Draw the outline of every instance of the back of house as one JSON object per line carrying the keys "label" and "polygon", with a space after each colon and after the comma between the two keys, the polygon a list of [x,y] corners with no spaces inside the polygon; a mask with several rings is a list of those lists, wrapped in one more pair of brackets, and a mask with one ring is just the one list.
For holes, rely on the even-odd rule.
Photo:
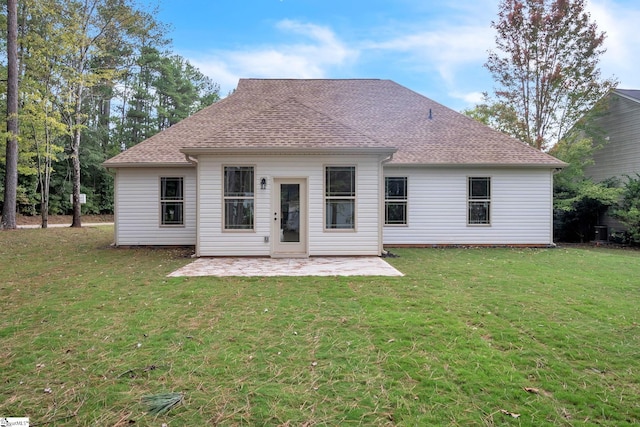
{"label": "back of house", "polygon": [[564,163],[391,81],[372,79],[322,80],[241,79],[235,93],[109,160],[103,165],[115,171],[115,245],[195,245],[197,256],[250,256],[299,257],[333,255],[380,255],[386,246],[479,245],[509,245],[548,246],[553,244],[552,223],[553,174]]}

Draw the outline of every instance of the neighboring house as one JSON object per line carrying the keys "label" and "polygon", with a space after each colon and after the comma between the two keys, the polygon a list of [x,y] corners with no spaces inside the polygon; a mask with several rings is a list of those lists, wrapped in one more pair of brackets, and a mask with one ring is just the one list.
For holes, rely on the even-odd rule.
{"label": "neighboring house", "polygon": [[380,255],[385,246],[466,245],[552,245],[552,199],[553,173],[566,164],[388,80],[284,80],[242,79],[232,95],[103,163],[115,172],[115,245],[195,245],[197,256],[261,256]]}
{"label": "neighboring house", "polygon": [[[634,177],[640,172],[640,90],[615,89],[606,97],[607,109],[597,120],[598,131],[603,134],[607,142],[603,147],[595,152],[593,156],[594,164],[589,166],[585,170],[585,174],[590,177],[597,183],[610,178],[619,178],[624,184],[626,175]],[[625,229],[626,227],[607,215],[603,215],[600,223],[609,227],[609,231]]]}

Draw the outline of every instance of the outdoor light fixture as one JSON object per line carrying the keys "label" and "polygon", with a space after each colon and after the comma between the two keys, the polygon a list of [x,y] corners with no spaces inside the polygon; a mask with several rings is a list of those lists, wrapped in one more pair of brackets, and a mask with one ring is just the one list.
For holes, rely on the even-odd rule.
{"label": "outdoor light fixture", "polygon": [[267,179],[263,177],[262,179],[261,177],[260,184],[260,188],[263,190],[265,190],[267,186],[266,180]]}

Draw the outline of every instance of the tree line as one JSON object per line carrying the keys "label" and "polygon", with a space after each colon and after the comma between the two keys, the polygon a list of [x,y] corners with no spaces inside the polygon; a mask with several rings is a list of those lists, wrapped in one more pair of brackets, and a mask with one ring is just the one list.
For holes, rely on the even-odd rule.
{"label": "tree line", "polygon": [[[17,20],[18,134],[18,178],[15,190],[17,212],[28,215],[42,215],[42,225],[46,228],[48,214],[73,214],[74,225],[79,226],[81,213],[111,213],[113,209],[113,178],[101,165],[104,160],[146,139],[219,99],[219,86],[186,60],[172,52],[167,26],[157,20],[157,10],[144,7],[132,0],[20,0],[15,11]],[[11,14],[10,5],[17,0],[3,0],[4,12],[0,18],[0,46],[5,56],[0,67],[0,96],[5,99],[9,94],[8,72],[10,68],[8,25]],[[5,176],[9,164],[7,138],[3,137],[0,143],[0,176]],[[0,114],[7,118],[7,102],[0,102]],[[3,181],[0,185],[0,200],[5,201],[5,190]],[[80,193],[86,194],[86,204],[80,204]]]}

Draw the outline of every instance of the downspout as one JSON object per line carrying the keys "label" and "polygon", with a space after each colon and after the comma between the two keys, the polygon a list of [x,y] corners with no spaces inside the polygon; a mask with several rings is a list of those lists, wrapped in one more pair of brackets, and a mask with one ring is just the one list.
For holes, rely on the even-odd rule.
{"label": "downspout", "polygon": [[393,158],[393,153],[388,156],[380,161],[379,182],[380,194],[379,201],[379,205],[378,214],[379,212],[378,225],[379,230],[378,233],[379,246],[378,253],[380,255],[384,255],[387,253],[384,249],[383,241],[384,225],[384,212],[385,207],[384,194],[384,164],[390,162]]}
{"label": "downspout", "polygon": [[201,228],[200,221],[200,209],[199,186],[199,176],[200,170],[198,166],[198,162],[197,158],[192,157],[188,154],[184,153],[185,160],[196,167],[196,181],[195,185],[196,201],[196,235],[195,256],[200,258],[200,232]]}
{"label": "downspout", "polygon": [[118,216],[117,212],[118,202],[118,188],[117,169],[110,168],[106,168],[107,172],[112,175],[114,184],[113,201],[113,206],[114,228],[114,246],[117,247],[119,246],[118,229],[119,229],[118,224]]}

